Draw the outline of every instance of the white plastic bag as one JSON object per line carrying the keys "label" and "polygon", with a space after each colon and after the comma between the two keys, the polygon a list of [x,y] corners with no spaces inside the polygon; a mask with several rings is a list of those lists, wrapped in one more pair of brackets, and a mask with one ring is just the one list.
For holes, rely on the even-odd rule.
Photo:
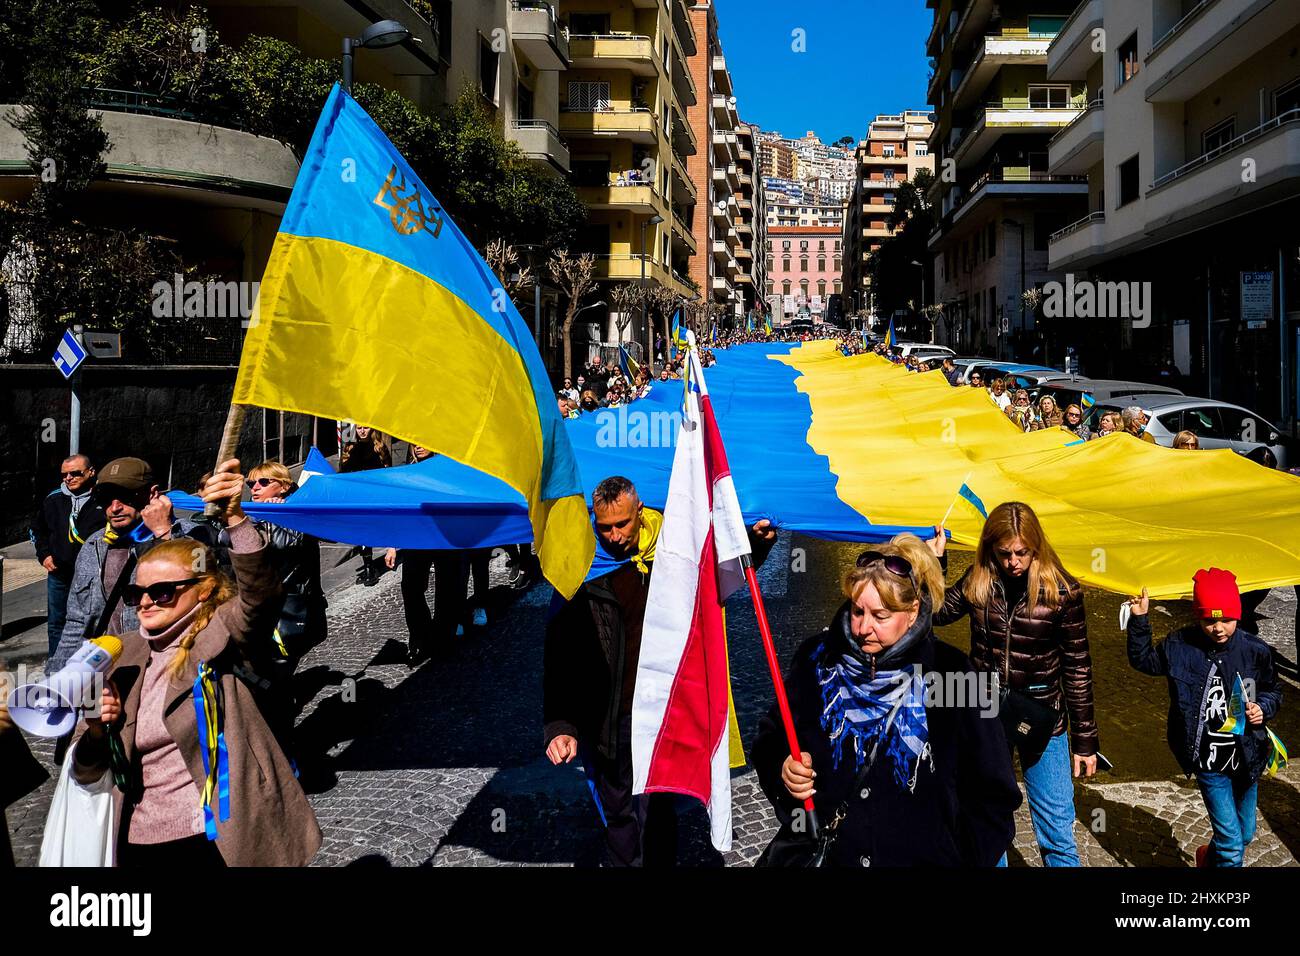
{"label": "white plastic bag", "polygon": [[69,748],[62,766],[45,825],[39,861],[40,867],[111,867],[114,863],[114,829],[116,795],[111,770],[106,770],[100,780],[88,785],[79,783],[72,774],[75,746]]}

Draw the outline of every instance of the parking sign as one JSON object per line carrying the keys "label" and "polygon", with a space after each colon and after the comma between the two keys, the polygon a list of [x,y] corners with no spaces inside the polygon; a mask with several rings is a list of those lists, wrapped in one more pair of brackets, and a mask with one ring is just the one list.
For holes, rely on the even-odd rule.
{"label": "parking sign", "polygon": [[69,379],[87,357],[87,353],[70,330],[65,332],[53,358],[53,362],[65,379]]}

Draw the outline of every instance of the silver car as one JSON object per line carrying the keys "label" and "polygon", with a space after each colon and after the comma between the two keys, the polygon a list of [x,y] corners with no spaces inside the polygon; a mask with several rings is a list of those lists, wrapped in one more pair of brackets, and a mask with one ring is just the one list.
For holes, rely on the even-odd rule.
{"label": "silver car", "polygon": [[1178,431],[1189,430],[1196,434],[1202,449],[1230,448],[1243,456],[1259,457],[1261,448],[1266,448],[1275,456],[1279,470],[1290,467],[1288,451],[1292,443],[1280,430],[1257,414],[1238,406],[1216,400],[1178,395],[1148,393],[1133,395],[1094,405],[1087,418],[1093,428],[1102,410],[1121,411],[1127,406],[1141,406],[1150,418],[1147,429],[1158,444],[1171,448]]}

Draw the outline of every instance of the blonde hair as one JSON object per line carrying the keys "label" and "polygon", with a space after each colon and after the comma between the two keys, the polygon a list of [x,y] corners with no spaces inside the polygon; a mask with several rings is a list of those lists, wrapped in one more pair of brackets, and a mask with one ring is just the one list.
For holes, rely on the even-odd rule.
{"label": "blonde hair", "polygon": [[293,483],[290,471],[284,464],[277,460],[267,460],[251,469],[248,475],[249,479],[269,478],[280,482],[287,486]]}
{"label": "blonde hair", "polygon": [[190,566],[199,580],[194,586],[201,589],[206,585],[211,588],[208,597],[201,601],[192,625],[178,642],[178,649],[170,667],[169,676],[176,682],[185,674],[189,654],[198,634],[205,628],[219,607],[236,594],[235,585],[219,568],[214,551],[206,545],[191,539],[173,539],[158,543],[140,558],[140,565],[169,561],[183,567]]}
{"label": "blonde hair", "polygon": [[1195,432],[1188,430],[1182,430],[1175,435],[1172,445],[1175,449],[1185,448],[1189,442],[1194,443],[1196,448],[1199,449],[1199,439]]}
{"label": "blonde hair", "polygon": [[[912,579],[901,577],[887,570],[882,562],[874,562],[865,567],[856,566],[848,570],[843,577],[842,586],[844,596],[853,601],[868,582],[875,586],[884,607],[895,612],[909,610],[921,601],[921,594],[913,586]],[[931,598],[931,608],[937,608],[944,600],[944,576],[937,558],[926,544],[914,534],[904,533],[896,536],[888,543],[873,549],[884,555],[902,557],[911,564],[916,585]]]}
{"label": "blonde hair", "polygon": [[982,530],[974,562],[963,592],[972,605],[982,608],[987,607],[998,569],[994,552],[998,546],[1020,538],[1031,551],[1032,556],[1027,574],[1027,594],[1030,602],[1040,602],[1050,608],[1057,608],[1061,602],[1061,591],[1071,588],[1069,579],[1057,555],[1047,539],[1037,516],[1026,503],[1009,502],[998,505],[990,512]]}

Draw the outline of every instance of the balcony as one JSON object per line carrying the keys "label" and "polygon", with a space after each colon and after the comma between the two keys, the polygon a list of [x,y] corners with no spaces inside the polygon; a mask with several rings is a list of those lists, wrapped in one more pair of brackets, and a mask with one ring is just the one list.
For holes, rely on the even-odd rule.
{"label": "balcony", "polygon": [[712,291],[727,294],[731,293],[731,284],[728,279],[722,276],[714,276],[711,281],[711,287]]}
{"label": "balcony", "polygon": [[588,209],[597,210],[624,210],[647,216],[661,213],[663,206],[652,185],[625,181],[602,186],[590,185],[580,185],[575,188],[577,195]]}
{"label": "balcony", "polygon": [[[162,198],[178,204],[176,214],[181,215],[179,201],[216,207],[236,205],[281,215],[298,173],[299,163],[290,148],[279,141],[237,130],[175,117],[185,115],[174,109],[171,115],[155,115],[163,109],[155,97],[153,104],[138,94],[108,90],[94,90],[93,102],[109,140],[106,175],[91,188],[131,196]],[[0,104],[0,200],[19,199],[18,191],[10,192],[14,177],[31,177],[24,136],[4,119],[17,107]],[[26,183],[17,185],[24,197],[30,188]],[[125,100],[135,96],[134,104]]]}
{"label": "balcony", "polygon": [[697,139],[693,130],[682,113],[675,107],[672,113],[673,122],[672,127],[672,141],[673,149],[682,155],[695,155],[698,151]]}
{"label": "balcony", "polygon": [[672,77],[674,91],[680,104],[684,107],[696,106],[698,99],[698,93],[693,79],[688,68],[683,64],[682,66],[674,66]]}
{"label": "balcony", "polygon": [[1105,124],[1104,99],[1098,98],[1090,103],[1086,109],[1069,125],[1056,134],[1049,143],[1049,167],[1052,173],[1066,175],[1083,174],[1103,160]]}
{"label": "balcony", "polygon": [[570,168],[570,156],[568,148],[560,138],[558,131],[548,121],[536,119],[514,120],[507,134],[507,138],[516,143],[529,159],[545,164],[559,172],[567,174]]}
{"label": "balcony", "polygon": [[695,204],[698,200],[698,192],[683,163],[675,151],[670,150],[674,197],[674,201],[681,201],[681,197],[677,190],[684,192],[689,198],[688,204]]}
{"label": "balcony", "polygon": [[726,259],[730,257],[730,249],[726,242],[721,239],[714,239],[711,243],[711,250],[715,259],[725,262]]}
{"label": "balcony", "polygon": [[1010,132],[1052,134],[1069,125],[1079,115],[1085,104],[1081,95],[1067,107],[1049,107],[1031,106],[1026,98],[988,102],[970,129],[954,131],[955,147],[950,154],[960,168],[978,164],[1003,135]]}
{"label": "balcony", "polygon": [[1063,197],[1073,196],[1086,198],[1088,194],[1088,180],[1086,176],[1067,176],[1033,172],[1027,169],[1005,169],[998,173],[986,173],[974,181],[968,191],[955,200],[949,212],[950,218],[949,225],[954,225],[963,218],[985,198],[1016,198],[1054,196]]}
{"label": "balcony", "polygon": [[1082,267],[1096,261],[1104,250],[1106,234],[1106,215],[1104,211],[1095,212],[1051,235],[1049,242],[1049,267],[1053,270],[1068,267]]}
{"label": "balcony", "polygon": [[734,93],[731,76],[726,65],[725,58],[720,55],[713,55],[711,64],[714,80],[714,90],[729,96]]}
{"label": "balcony", "polygon": [[614,69],[627,70],[638,76],[658,76],[659,68],[652,37],[627,34],[574,34],[569,37],[570,66],[575,69]]}
{"label": "balcony", "polygon": [[646,145],[657,142],[658,120],[656,114],[645,108],[593,111],[572,111],[565,107],[560,116],[560,131],[565,137],[592,138],[615,137]]}
{"label": "balcony", "polygon": [[1000,69],[1007,67],[1040,65],[1045,62],[1049,46],[1052,41],[1051,37],[1005,33],[984,37],[975,59],[962,77],[952,99],[952,107],[959,109],[967,107],[986,91]]}
{"label": "balcony", "polygon": [[723,165],[733,162],[738,156],[738,140],[735,132],[719,131],[713,131],[712,138],[715,155]]}
{"label": "balcony", "polygon": [[694,57],[697,53],[697,44],[689,12],[690,0],[671,0],[673,26],[676,32],[680,43],[687,57]]}
{"label": "balcony", "polygon": [[1148,102],[1180,103],[1186,101],[1246,62],[1281,36],[1300,24],[1300,4],[1292,0],[1203,0],[1155,41],[1144,62],[1144,71],[1148,78],[1145,97]]}
{"label": "balcony", "polygon": [[978,37],[985,32],[998,6],[995,0],[969,0],[953,33],[951,43],[955,49],[961,49],[969,44],[973,44]]}
{"label": "balcony", "polygon": [[904,180],[898,179],[871,178],[865,177],[862,181],[862,187],[866,190],[883,190],[887,191],[897,189]]}
{"label": "balcony", "polygon": [[[1300,176],[1300,108],[1283,114],[1224,145],[1158,178],[1145,197],[1146,234],[1148,238],[1163,239],[1222,221],[1229,212],[1236,216],[1295,195],[1297,180]],[[1255,163],[1255,182],[1242,183],[1241,163],[1244,154]]]}
{"label": "balcony", "polygon": [[643,261],[642,256],[635,254],[599,254],[595,256],[594,271],[596,278],[604,280],[639,281],[644,260],[645,276],[648,282],[655,282],[670,287],[675,285],[676,281],[671,272],[661,263],[655,260],[648,252]]}
{"label": "balcony", "polygon": [[508,25],[514,44],[527,59],[540,70],[549,71],[566,70],[570,64],[568,39],[558,22],[552,5],[541,0],[512,0],[508,16]]}
{"label": "balcony", "polygon": [[1091,68],[1104,54],[1094,51],[1094,31],[1102,29],[1104,22],[1104,0],[1084,0],[1076,9],[1049,47],[1047,58],[1047,77],[1049,81],[1057,82],[1066,80],[1083,81]]}
{"label": "balcony", "polygon": [[689,255],[694,256],[697,252],[697,243],[686,220],[674,209],[672,215],[673,226],[672,233],[672,241],[687,250]]}

